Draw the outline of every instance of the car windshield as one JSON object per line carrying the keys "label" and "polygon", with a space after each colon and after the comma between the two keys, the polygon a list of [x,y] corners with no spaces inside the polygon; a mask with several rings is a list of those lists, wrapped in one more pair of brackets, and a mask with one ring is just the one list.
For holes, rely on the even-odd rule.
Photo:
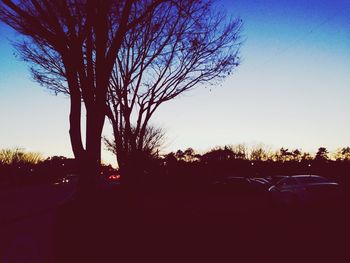
{"label": "car windshield", "polygon": [[269,177],[267,178],[268,180],[271,184],[275,184],[283,178],[279,177],[273,176],[274,177]]}
{"label": "car windshield", "polygon": [[289,177],[287,178],[281,179],[276,185],[276,186],[280,186],[295,185],[299,183],[294,179],[296,178]]}

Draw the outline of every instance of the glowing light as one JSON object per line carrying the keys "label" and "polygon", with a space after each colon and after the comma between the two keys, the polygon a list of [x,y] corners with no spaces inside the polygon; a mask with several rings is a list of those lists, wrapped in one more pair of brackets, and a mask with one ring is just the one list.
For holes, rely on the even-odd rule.
{"label": "glowing light", "polygon": [[120,175],[111,175],[107,178],[111,180],[116,180],[120,179]]}

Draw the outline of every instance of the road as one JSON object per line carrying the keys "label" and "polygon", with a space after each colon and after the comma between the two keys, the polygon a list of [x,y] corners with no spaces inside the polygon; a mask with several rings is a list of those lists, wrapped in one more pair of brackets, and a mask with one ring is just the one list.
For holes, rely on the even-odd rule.
{"label": "road", "polygon": [[24,263],[26,262],[31,263],[52,262],[52,253],[53,234],[56,216],[56,210],[59,204],[70,198],[74,191],[76,186],[67,184],[69,185],[49,185],[25,186],[9,189],[0,189],[0,263]]}

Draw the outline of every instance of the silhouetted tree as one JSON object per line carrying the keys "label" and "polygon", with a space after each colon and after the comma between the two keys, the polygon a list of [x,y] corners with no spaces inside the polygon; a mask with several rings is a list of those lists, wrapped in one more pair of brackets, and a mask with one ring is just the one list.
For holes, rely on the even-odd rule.
{"label": "silhouetted tree", "polygon": [[315,156],[315,160],[318,161],[325,161],[329,159],[328,154],[329,153],[327,149],[324,147],[320,147],[317,152]]}
{"label": "silhouetted tree", "polygon": [[[145,132],[144,137],[142,140],[143,145],[141,149],[140,150],[140,154],[142,154],[144,159],[145,158],[149,158],[158,157],[160,151],[164,144],[165,133],[161,128],[157,128],[151,125],[146,128]],[[112,139],[104,138],[105,146],[106,144],[107,149],[116,155],[117,155],[118,151],[117,146],[115,139]],[[136,137],[137,143],[139,143],[140,138]]]}
{"label": "silhouetted tree", "polygon": [[271,159],[274,161],[281,162],[285,162],[293,160],[294,158],[293,152],[290,152],[289,149],[283,147],[281,148],[271,156]]}
{"label": "silhouetted tree", "polygon": [[[17,48],[24,60],[32,63],[32,72],[35,80],[57,92],[63,92],[70,95],[70,137],[73,152],[81,167],[81,189],[92,190],[96,183],[101,157],[101,134],[105,118],[107,93],[111,75],[121,46],[127,32],[147,18],[153,16],[156,7],[166,0],[92,1],[55,0],[49,1],[40,0],[26,1],[22,0],[16,1],[2,0],[0,6],[0,20],[4,22],[26,37],[25,41],[17,44]],[[83,147],[81,129],[81,113],[82,101],[86,109],[86,147]]]}
{"label": "silhouetted tree", "polygon": [[257,161],[264,161],[268,160],[270,155],[268,151],[262,146],[260,145],[261,146],[257,146],[252,149],[249,156],[250,158],[250,160]]}
{"label": "silhouetted tree", "polygon": [[[166,2],[153,9],[150,16],[127,32],[126,36],[117,55],[109,88],[109,109],[108,116],[112,122],[116,145],[118,164],[123,174],[142,174],[136,169],[141,168],[134,165],[141,149],[149,121],[161,104],[174,98],[200,84],[215,83],[229,75],[239,63],[238,53],[240,44],[239,39],[241,20],[232,20],[228,21],[222,12],[213,11],[212,0],[180,0]],[[131,14],[132,19],[137,19],[139,11],[135,9]]]}
{"label": "silhouetted tree", "polygon": [[231,148],[234,153],[236,159],[239,159],[244,160],[248,158],[248,150],[246,145],[242,144],[237,144],[239,145],[235,145],[231,147]]}
{"label": "silhouetted tree", "polygon": [[284,162],[289,161],[291,158],[292,154],[287,148],[283,148],[283,146],[280,150],[281,161]]}
{"label": "silhouetted tree", "polygon": [[313,160],[313,158],[310,153],[306,152],[304,152],[301,157],[301,160],[304,161],[309,161]]}
{"label": "silhouetted tree", "polygon": [[28,152],[23,149],[17,148],[13,149],[4,149],[0,150],[0,163],[8,165],[27,164],[36,164],[43,160],[42,154],[34,152]]}
{"label": "silhouetted tree", "polygon": [[338,161],[349,161],[350,159],[350,147],[344,147],[342,148],[337,150],[335,154],[335,159]]}
{"label": "silhouetted tree", "polygon": [[167,164],[172,164],[177,162],[177,160],[176,156],[174,152],[171,152],[165,155],[164,156],[164,160],[166,163]]}
{"label": "silhouetted tree", "polygon": [[301,151],[297,149],[295,149],[292,153],[293,160],[299,162],[301,161],[302,155]]}
{"label": "silhouetted tree", "polygon": [[218,147],[217,147],[202,155],[201,160],[205,162],[214,162],[221,161],[219,162],[225,161],[232,160],[235,158],[235,154],[232,149],[226,146],[224,148]]}
{"label": "silhouetted tree", "polygon": [[193,148],[188,148],[184,151],[185,161],[190,162],[198,160],[197,156]]}
{"label": "silhouetted tree", "polygon": [[176,159],[180,161],[184,161],[185,159],[185,155],[183,151],[182,150],[178,150],[175,154]]}

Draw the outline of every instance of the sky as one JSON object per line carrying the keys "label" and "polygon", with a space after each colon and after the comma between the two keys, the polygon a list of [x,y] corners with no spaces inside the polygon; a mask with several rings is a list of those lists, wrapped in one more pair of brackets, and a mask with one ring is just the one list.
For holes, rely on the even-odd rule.
{"label": "sky", "polygon": [[[213,147],[242,143],[249,145],[263,144],[272,149],[283,147],[314,152],[321,146],[327,147],[331,152],[342,146],[350,146],[350,0],[314,0],[304,1],[300,0],[288,1],[220,0],[216,7],[226,11],[228,15],[242,18],[244,24],[242,34],[243,45],[241,49],[242,62],[232,75],[224,80],[221,84],[210,88],[200,86],[162,105],[152,118],[152,123],[163,128],[166,133],[164,152],[174,151],[191,147],[200,152],[206,151]],[[44,156],[61,155],[72,157],[68,131],[69,101],[67,97],[54,95],[31,80],[28,65],[16,58],[10,42],[17,35],[5,26],[0,25],[0,148],[20,147],[32,151],[41,152]],[[104,149],[102,158],[105,162],[115,164],[115,158]],[[104,135],[111,136],[111,130],[107,123]]]}

